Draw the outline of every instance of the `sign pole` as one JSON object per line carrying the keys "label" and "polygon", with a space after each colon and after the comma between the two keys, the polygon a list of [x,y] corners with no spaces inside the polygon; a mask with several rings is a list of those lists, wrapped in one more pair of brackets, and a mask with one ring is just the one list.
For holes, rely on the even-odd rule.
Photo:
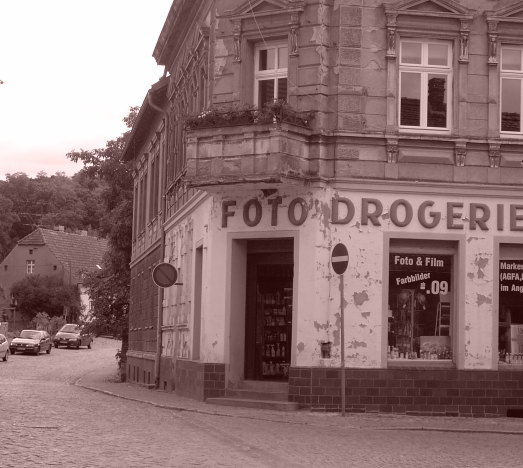
{"label": "sign pole", "polygon": [[340,305],[341,327],[341,397],[342,413],[342,417],[345,417],[345,403],[346,399],[345,392],[345,387],[346,383],[345,376],[345,351],[344,346],[345,342],[344,335],[344,327],[345,329],[344,320],[344,276],[342,273],[340,276]]}
{"label": "sign pole", "polygon": [[340,324],[341,328],[340,333],[341,347],[341,351],[340,355],[341,359],[340,373],[341,383],[341,396],[342,416],[345,416],[345,407],[346,403],[345,388],[346,384],[345,373],[345,329],[344,310],[345,306],[344,293],[344,273],[348,267],[349,259],[348,251],[345,245],[339,242],[334,248],[331,255],[331,264],[335,273],[339,275],[340,283]]}

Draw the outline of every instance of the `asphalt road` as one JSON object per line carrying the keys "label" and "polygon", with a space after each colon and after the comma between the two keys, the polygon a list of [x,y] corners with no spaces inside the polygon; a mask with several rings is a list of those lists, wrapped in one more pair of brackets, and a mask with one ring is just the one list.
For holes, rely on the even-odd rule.
{"label": "asphalt road", "polygon": [[515,434],[436,432],[329,424],[334,415],[312,415],[305,421],[301,418],[277,422],[255,417],[222,416],[192,412],[173,411],[92,391],[73,384],[81,377],[113,362],[118,343],[112,340],[96,339],[92,350],[53,349],[50,355],[13,355],[7,363],[0,362],[0,466],[23,468],[47,466],[104,467],[268,467],[279,468],[312,467],[499,467],[508,468],[523,467],[523,436]]}

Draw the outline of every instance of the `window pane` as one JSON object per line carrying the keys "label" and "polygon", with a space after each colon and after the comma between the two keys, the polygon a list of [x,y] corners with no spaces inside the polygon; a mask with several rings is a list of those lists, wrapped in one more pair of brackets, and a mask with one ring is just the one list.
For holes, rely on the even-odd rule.
{"label": "window pane", "polygon": [[388,339],[389,359],[401,359],[452,360],[452,294],[452,256],[434,254],[430,255],[407,253],[401,255],[389,254],[389,293],[388,300],[389,314]]}
{"label": "window pane", "polygon": [[279,48],[278,49],[278,57],[279,55],[278,62],[278,67],[279,69],[283,69],[288,68],[288,48],[286,47],[281,47]]}
{"label": "window pane", "polygon": [[521,57],[521,50],[507,49],[503,48],[502,51],[502,70],[512,70],[521,71],[522,64]]}
{"label": "window pane", "polygon": [[448,66],[448,46],[439,44],[428,44],[428,65],[443,66]]}
{"label": "window pane", "polygon": [[428,94],[427,117],[427,126],[430,127],[446,128],[447,124],[447,110],[446,87],[447,75],[442,75],[428,74]]}
{"label": "window pane", "polygon": [[422,47],[422,43],[413,43],[403,42],[401,45],[401,63],[417,64],[421,64]]}
{"label": "window pane", "polygon": [[259,81],[258,104],[259,107],[262,107],[265,103],[269,102],[273,102],[275,98],[274,91],[275,84],[273,79],[268,80],[263,80]]}
{"label": "window pane", "polygon": [[278,94],[277,99],[280,100],[287,100],[287,78],[281,78],[279,79],[278,80]]}
{"label": "window pane", "polygon": [[259,71],[268,70],[273,70],[275,67],[275,49],[274,48],[270,49],[259,50]]}
{"label": "window pane", "polygon": [[400,125],[413,126],[420,126],[420,108],[421,86],[421,74],[417,73],[401,73],[401,98],[400,121]]}
{"label": "window pane", "polygon": [[501,115],[501,131],[516,132],[521,132],[521,80],[517,79],[502,79],[502,92]]}

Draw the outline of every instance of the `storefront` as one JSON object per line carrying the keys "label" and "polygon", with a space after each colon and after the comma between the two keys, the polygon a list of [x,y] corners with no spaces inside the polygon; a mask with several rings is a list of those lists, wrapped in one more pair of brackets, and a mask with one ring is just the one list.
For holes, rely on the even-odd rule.
{"label": "storefront", "polygon": [[229,324],[230,341],[224,350],[225,380],[233,387],[240,380],[288,380],[291,400],[318,410],[338,410],[341,404],[339,373],[341,344],[340,339],[339,278],[330,267],[332,246],[342,241],[349,250],[349,267],[346,273],[345,348],[347,374],[347,411],[374,411],[419,414],[502,416],[510,406],[523,404],[523,317],[519,299],[523,285],[523,246],[519,237],[523,227],[523,203],[505,193],[478,198],[456,190],[445,195],[428,187],[380,187],[379,191],[330,189],[253,191],[247,196],[237,193],[213,198],[214,245],[228,245],[215,259],[232,266],[226,275],[224,316]]}

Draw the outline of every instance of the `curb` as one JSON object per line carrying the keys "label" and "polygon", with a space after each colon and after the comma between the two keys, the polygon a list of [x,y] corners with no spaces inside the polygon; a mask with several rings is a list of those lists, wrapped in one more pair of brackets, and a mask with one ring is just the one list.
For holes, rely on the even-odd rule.
{"label": "curb", "polygon": [[[150,405],[156,408],[165,409],[173,411],[193,413],[233,418],[237,418],[298,425],[308,425],[312,426],[317,425],[313,422],[306,422],[294,421],[287,419],[275,419],[260,415],[260,416],[236,414],[225,413],[208,410],[204,410],[171,405],[167,405],[132,397],[125,396],[120,394],[81,383],[81,380],[89,374],[87,374],[75,380],[74,385],[82,388],[125,400],[138,402]],[[390,431],[417,431],[436,432],[459,433],[476,433],[507,435],[523,435],[523,430],[491,430],[487,429],[483,430],[455,428],[432,428],[422,426],[408,427],[395,426],[393,427],[366,427],[352,425],[347,427],[363,430]],[[330,424],[331,428],[336,425]]]}

